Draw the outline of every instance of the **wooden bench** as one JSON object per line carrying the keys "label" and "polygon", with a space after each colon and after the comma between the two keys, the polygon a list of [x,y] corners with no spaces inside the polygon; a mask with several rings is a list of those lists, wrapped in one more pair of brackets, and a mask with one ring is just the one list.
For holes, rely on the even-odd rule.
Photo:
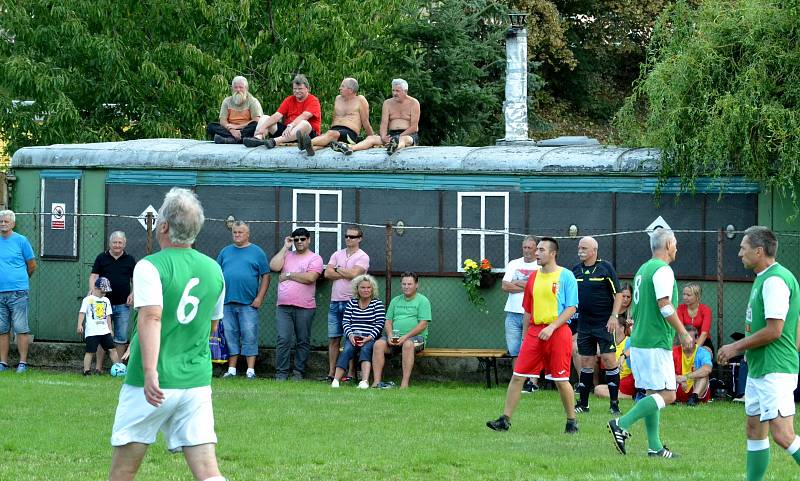
{"label": "wooden bench", "polygon": [[494,370],[494,382],[499,385],[497,366],[497,359],[510,357],[505,349],[490,349],[446,348],[426,348],[417,354],[417,357],[474,357],[478,359],[480,368],[482,367],[485,373],[486,387],[490,389],[492,385],[491,378],[491,371]]}

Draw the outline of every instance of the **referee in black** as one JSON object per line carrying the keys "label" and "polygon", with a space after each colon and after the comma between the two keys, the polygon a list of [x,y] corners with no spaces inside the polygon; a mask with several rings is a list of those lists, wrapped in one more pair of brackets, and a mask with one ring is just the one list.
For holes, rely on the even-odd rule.
{"label": "referee in black", "polygon": [[580,240],[578,246],[578,256],[581,262],[572,269],[578,283],[579,304],[578,311],[577,346],[581,362],[578,388],[579,400],[575,408],[577,413],[589,411],[589,397],[593,390],[594,368],[598,351],[601,356],[610,395],[610,412],[616,416],[620,415],[618,403],[619,370],[616,356],[616,342],[614,335],[617,325],[617,320],[622,301],[619,281],[614,268],[609,262],[598,258],[598,243],[594,238],[586,236]]}

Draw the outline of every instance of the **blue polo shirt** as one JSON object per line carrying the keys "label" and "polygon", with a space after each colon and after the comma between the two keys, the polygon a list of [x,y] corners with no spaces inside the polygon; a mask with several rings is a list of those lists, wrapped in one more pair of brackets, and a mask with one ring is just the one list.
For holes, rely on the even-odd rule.
{"label": "blue polo shirt", "polygon": [[29,290],[29,279],[27,271],[27,261],[34,259],[34,255],[31,245],[26,237],[13,231],[10,237],[6,238],[0,236],[0,292]]}
{"label": "blue polo shirt", "polygon": [[252,243],[245,247],[238,247],[232,244],[226,247],[218,254],[217,261],[222,269],[225,282],[225,303],[251,304],[257,295],[260,280],[263,275],[270,272],[268,258],[260,247]]}

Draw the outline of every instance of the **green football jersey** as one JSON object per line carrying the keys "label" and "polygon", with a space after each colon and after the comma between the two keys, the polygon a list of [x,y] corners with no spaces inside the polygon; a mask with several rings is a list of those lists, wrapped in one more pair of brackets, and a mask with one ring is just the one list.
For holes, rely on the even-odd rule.
{"label": "green football jersey", "polygon": [[[183,389],[210,385],[212,369],[209,341],[212,317],[219,317],[214,315],[224,293],[224,279],[219,265],[212,259],[190,248],[168,248],[142,259],[154,265],[160,279],[162,299],[161,338],[157,367],[160,388]],[[131,341],[131,353],[125,383],[142,388],[144,381],[137,325]],[[149,286],[137,286],[134,281],[134,290],[138,293],[140,289],[146,290]]]}
{"label": "green football jersey", "polygon": [[764,299],[764,282],[773,277],[778,277],[788,286],[790,298],[788,310],[781,335],[778,339],[766,345],[747,350],[746,355],[748,366],[748,375],[755,378],[759,378],[771,373],[782,373],[797,374],[800,367],[796,343],[798,316],[800,312],[800,291],[797,280],[789,270],[779,264],[775,263],[755,278],[752,288],[746,313],[745,326],[745,335],[749,336],[766,327]]}
{"label": "green football jersey", "polygon": [[[668,350],[672,349],[675,332],[674,328],[665,320],[660,311],[653,281],[653,277],[657,270],[669,264],[659,259],[651,259],[640,267],[634,278],[632,301],[632,317],[634,321],[634,326],[631,336],[631,346],[638,348],[659,348]],[[677,283],[673,282],[671,301],[674,307],[678,296]]]}

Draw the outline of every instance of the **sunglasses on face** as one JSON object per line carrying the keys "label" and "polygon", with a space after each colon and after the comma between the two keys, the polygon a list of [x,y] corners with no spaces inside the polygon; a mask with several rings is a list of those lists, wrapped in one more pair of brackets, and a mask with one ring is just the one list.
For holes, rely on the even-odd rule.
{"label": "sunglasses on face", "polygon": [[357,239],[363,237],[360,235],[345,235],[344,237],[347,239]]}
{"label": "sunglasses on face", "polygon": [[292,241],[297,242],[303,242],[307,241],[308,238],[304,237],[296,237],[292,239],[294,240]]}

